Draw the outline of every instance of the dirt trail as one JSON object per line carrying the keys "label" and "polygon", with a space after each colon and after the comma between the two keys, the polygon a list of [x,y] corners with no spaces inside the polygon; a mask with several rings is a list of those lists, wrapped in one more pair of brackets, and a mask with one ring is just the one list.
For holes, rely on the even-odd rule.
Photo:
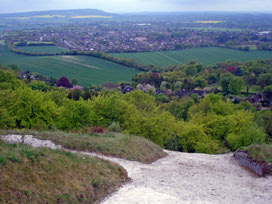
{"label": "dirt trail", "polygon": [[[182,153],[178,152],[167,151],[168,156],[151,164],[143,164],[138,162],[128,161],[123,159],[111,158],[92,153],[82,152],[80,153],[87,155],[95,156],[115,162],[124,167],[127,171],[129,176],[132,180],[102,202],[102,204],[267,204],[271,203],[272,195],[272,176],[259,178],[239,165],[234,159],[231,154],[217,155],[195,154]],[[35,142],[31,142],[31,138],[25,140],[35,146],[39,146],[39,140],[35,139]],[[44,143],[50,148],[49,142],[40,141]],[[56,148],[56,146],[51,147]]]}

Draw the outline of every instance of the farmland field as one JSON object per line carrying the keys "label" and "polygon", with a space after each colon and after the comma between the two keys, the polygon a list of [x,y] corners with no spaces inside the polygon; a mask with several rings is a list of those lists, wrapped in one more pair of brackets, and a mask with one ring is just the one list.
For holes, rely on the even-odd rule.
{"label": "farmland field", "polygon": [[56,46],[17,46],[17,48],[23,50],[33,52],[42,53],[46,53],[53,54],[60,53],[67,50],[64,49]]}
{"label": "farmland field", "polygon": [[155,66],[159,66],[163,67],[173,65],[184,64],[194,60],[203,64],[208,65],[213,65],[217,63],[226,61],[227,60],[231,60],[235,61],[244,62],[257,59],[263,59],[272,58],[272,51],[244,51],[226,48],[209,47],[207,48],[195,48],[182,50],[172,51],[153,52],[131,53],[118,53],[110,54],[116,57],[123,58],[134,58],[138,63],[143,64],[154,64]]}
{"label": "farmland field", "polygon": [[250,30],[248,29],[232,28],[216,27],[209,26],[203,27],[190,27],[186,26],[188,27],[182,27],[185,29],[196,30],[208,32],[206,31],[220,31],[227,32],[225,31],[234,32],[240,32],[244,30],[244,31],[246,30]]}
{"label": "farmland field", "polygon": [[96,58],[92,57],[84,56],[27,56],[14,53],[9,51],[6,46],[0,46],[0,64],[6,65],[10,64],[14,64],[18,65],[20,69],[25,70],[29,70],[32,72],[37,72],[47,76],[52,76],[56,78],[63,76],[67,76],[70,80],[74,78],[78,80],[79,84],[83,86],[88,86],[92,84],[102,84],[109,81],[113,82],[124,81],[130,81],[133,76],[138,72],[137,70],[116,64],[111,62]]}

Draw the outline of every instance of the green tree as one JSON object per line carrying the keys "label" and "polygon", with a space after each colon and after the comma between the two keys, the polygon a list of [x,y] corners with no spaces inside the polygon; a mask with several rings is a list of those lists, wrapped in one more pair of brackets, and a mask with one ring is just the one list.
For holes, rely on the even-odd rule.
{"label": "green tree", "polygon": [[192,152],[211,153],[216,153],[219,149],[219,142],[215,140],[213,140],[205,134],[205,133],[202,127],[198,125],[190,123],[186,123],[186,124],[183,128],[183,129],[182,133],[180,137],[180,141],[182,148],[183,151],[188,152]]}
{"label": "green tree", "polygon": [[163,106],[168,111],[178,119],[183,119],[185,122],[188,118],[188,112],[190,108],[194,103],[190,98],[182,98],[181,100],[175,101],[171,101]]}
{"label": "green tree", "polygon": [[207,80],[202,77],[197,77],[196,79],[195,77],[196,87],[198,87],[203,88],[207,86],[208,85]]}
{"label": "green tree", "polygon": [[169,89],[171,88],[170,84],[166,81],[163,81],[160,86],[160,90]]}
{"label": "green tree", "polygon": [[179,81],[175,82],[174,86],[174,90],[176,91],[180,91],[178,90],[182,89],[183,85],[182,81]]}
{"label": "green tree", "polygon": [[161,103],[168,103],[169,101],[169,99],[165,94],[161,93],[156,96],[156,101],[160,102]]}
{"label": "green tree", "polygon": [[229,73],[226,73],[222,75],[220,81],[221,86],[223,93],[228,94],[229,92],[229,85],[232,79],[233,79],[233,75]]}
{"label": "green tree", "polygon": [[6,97],[4,105],[7,109],[10,116],[14,119],[16,128],[25,128],[29,129],[33,128],[38,129],[45,129],[49,128],[53,125],[55,121],[57,116],[56,104],[46,97],[43,92],[38,91],[34,91],[29,88],[20,88],[13,91],[8,95],[10,96]]}
{"label": "green tree", "polygon": [[270,86],[266,86],[264,89],[264,92],[263,90],[266,99],[271,100],[272,98],[272,85],[268,85]]}
{"label": "green tree", "polygon": [[272,138],[272,112],[270,111],[261,111],[257,112],[255,120],[258,125],[263,127],[267,135],[271,138]]}
{"label": "green tree", "polygon": [[244,128],[244,130],[238,133],[232,133],[228,135],[226,139],[229,145],[233,151],[235,151],[241,147],[244,146],[248,146],[252,144],[262,144],[266,141],[265,140],[266,137],[264,132],[263,129],[254,124],[246,128]]}
{"label": "green tree", "polygon": [[78,81],[77,80],[73,78],[71,82],[72,85],[74,86],[78,84]]}
{"label": "green tree", "polygon": [[268,86],[272,84],[272,73],[267,73],[269,74],[264,74],[260,75],[260,77],[258,79],[257,84],[261,86],[263,90],[265,86]]}
{"label": "green tree", "polygon": [[46,91],[50,88],[49,87],[46,83],[42,81],[32,80],[27,86],[33,89],[33,90],[37,90],[45,92]]}
{"label": "green tree", "polygon": [[251,74],[247,69],[245,72],[244,70],[243,78],[245,82],[246,86],[246,91],[248,95],[249,91],[249,90],[251,86],[256,84],[257,79],[254,73],[252,72]]}
{"label": "green tree", "polygon": [[121,125],[122,123],[122,114],[126,111],[124,105],[122,104],[127,103],[120,97],[122,96],[118,93],[113,93],[109,94],[105,94],[105,95],[101,94],[96,97],[91,101],[88,102],[90,103],[93,113],[92,120],[94,125],[106,127],[110,125],[113,122],[120,122]]}
{"label": "green tree", "polygon": [[228,92],[229,92],[236,95],[240,94],[241,91],[245,84],[242,78],[238,77],[233,77],[230,81],[228,85]]}
{"label": "green tree", "polygon": [[[10,115],[9,115],[8,111],[5,107],[1,107],[0,105],[0,128],[4,129],[7,128],[14,127],[14,121]],[[0,101],[1,103],[1,99]]]}
{"label": "green tree", "polygon": [[0,90],[7,89],[11,89],[16,90],[14,89],[18,88],[22,86],[21,80],[20,82],[18,79],[16,79],[15,75],[6,71],[4,71],[0,70]]}
{"label": "green tree", "polygon": [[77,130],[81,128],[91,126],[93,120],[92,115],[91,106],[81,99],[82,100],[76,101],[66,99],[64,105],[60,107],[59,112],[58,124],[58,128],[64,130]]}

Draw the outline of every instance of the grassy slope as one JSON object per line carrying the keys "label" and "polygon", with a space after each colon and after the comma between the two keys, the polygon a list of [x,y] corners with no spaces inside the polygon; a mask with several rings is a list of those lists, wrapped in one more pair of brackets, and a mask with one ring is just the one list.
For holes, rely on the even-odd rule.
{"label": "grassy slope", "polygon": [[5,144],[0,141],[0,203],[76,203],[97,203],[109,194],[127,180],[127,175],[124,169],[117,165],[100,159],[89,157],[84,157],[64,152],[45,149],[34,149],[25,145],[15,145]]}
{"label": "grassy slope", "polygon": [[2,134],[14,133],[21,134],[30,134],[37,138],[51,140],[56,144],[61,145],[66,148],[79,151],[84,151],[95,152],[110,156],[128,159],[129,160],[133,160],[145,163],[149,163],[153,162],[158,159],[167,156],[160,147],[145,139],[141,137],[132,136],[116,133],[107,133],[99,135],[80,134],[76,134],[61,132],[43,132],[29,131],[25,132],[15,131],[2,131]]}
{"label": "grassy slope", "polygon": [[197,48],[189,49],[174,51],[152,52],[142,53],[120,53],[112,54],[113,56],[123,58],[135,58],[138,63],[145,64],[153,64],[157,66],[163,66],[161,67],[172,65],[182,64],[187,63],[192,60],[202,63],[206,65],[211,65],[228,60],[239,61],[244,62],[256,59],[264,59],[272,57],[272,52],[268,51],[243,51],[232,49],[224,48],[210,47],[208,48]]}
{"label": "grassy slope", "polygon": [[[82,56],[44,56],[40,57],[30,56],[26,56],[13,53],[8,50],[6,46],[0,46],[0,64],[6,65],[11,64],[17,64],[21,69],[25,70],[29,70],[32,72],[37,72],[48,76],[52,76],[57,78],[61,76],[65,76],[70,79],[74,78],[78,80],[79,84],[84,86],[88,86],[91,84],[96,84],[100,83],[102,84],[109,81],[113,82],[124,81],[130,81],[133,76],[138,72],[137,70],[119,65],[111,62],[96,58],[92,57]],[[96,67],[100,69],[91,68],[90,66]]]}
{"label": "grassy slope", "polygon": [[248,155],[255,160],[261,162],[271,163],[272,165],[272,144],[265,144],[263,145],[252,145],[248,147],[242,148],[242,151],[244,151],[248,152]]}
{"label": "grassy slope", "polygon": [[21,50],[29,51],[33,52],[42,53],[48,53],[53,54],[60,53],[67,50],[64,49],[56,46],[18,46],[17,48]]}

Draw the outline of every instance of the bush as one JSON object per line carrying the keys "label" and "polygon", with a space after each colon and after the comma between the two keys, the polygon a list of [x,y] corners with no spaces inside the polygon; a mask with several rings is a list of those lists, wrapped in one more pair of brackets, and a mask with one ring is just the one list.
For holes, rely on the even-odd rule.
{"label": "bush", "polygon": [[93,100],[89,102],[91,106],[92,112],[93,110],[93,115],[92,119],[93,125],[106,127],[108,126],[114,121],[120,122],[121,121],[121,117],[126,108],[123,104],[127,102],[121,99],[121,95],[116,93],[112,94],[107,94],[103,95],[101,94],[93,99]]}
{"label": "bush", "polygon": [[178,119],[183,119],[185,122],[188,118],[188,112],[190,108],[194,103],[190,98],[183,98],[180,100],[176,101],[172,101],[164,105],[165,109],[168,111]]}
{"label": "bush", "polygon": [[267,135],[271,138],[272,138],[272,112],[270,111],[260,111],[262,112],[258,112],[256,115],[255,121],[261,126],[265,128],[264,129]]}
{"label": "bush", "polygon": [[17,79],[16,78],[14,74],[4,71],[0,70],[0,90],[7,89],[11,89],[15,90],[17,88],[21,87],[22,83]]}
{"label": "bush", "polygon": [[60,109],[60,113],[58,123],[58,128],[64,130],[77,130],[84,127],[91,126],[92,124],[92,112],[90,107],[84,100],[74,101],[66,99],[66,103]]}
{"label": "bush", "polygon": [[120,122],[112,122],[108,127],[107,129],[111,132],[122,132],[122,129],[119,123]]}
{"label": "bush", "polygon": [[69,80],[70,79],[68,79],[65,77],[60,77],[58,81],[57,82],[57,87],[73,88],[71,87],[73,87]]}
{"label": "bush", "polygon": [[250,145],[253,144],[262,144],[265,142],[266,136],[262,128],[259,127],[255,124],[252,125],[246,128],[241,132],[236,134],[234,133],[229,134],[226,138],[227,141],[232,151],[236,151],[238,149],[243,146],[245,147]]}
{"label": "bush", "polygon": [[39,90],[45,92],[49,89],[49,87],[45,82],[41,81],[40,81],[32,80],[34,81],[30,81],[32,82],[28,84],[28,87],[32,88],[34,90]]}
{"label": "bush", "polygon": [[198,125],[194,124],[186,123],[180,137],[180,141],[182,148],[183,151],[187,152],[191,152],[210,153],[216,153],[219,149],[219,142],[220,141],[211,139],[210,137],[206,135],[202,127]]}
{"label": "bush", "polygon": [[4,108],[0,107],[0,128],[4,128],[3,129],[10,127],[12,127],[15,125],[13,124],[14,122],[10,116],[6,108]]}
{"label": "bush", "polygon": [[33,128],[42,129],[47,129],[54,125],[57,115],[57,111],[55,103],[49,100],[44,93],[38,91],[34,91],[29,88],[19,88],[14,91],[4,92],[4,98],[1,92],[0,97],[0,103],[8,112],[8,114],[13,120],[11,128],[24,128],[29,129]]}
{"label": "bush", "polygon": [[100,134],[105,132],[104,128],[102,127],[96,126],[92,128],[91,131],[92,134],[100,133]]}

